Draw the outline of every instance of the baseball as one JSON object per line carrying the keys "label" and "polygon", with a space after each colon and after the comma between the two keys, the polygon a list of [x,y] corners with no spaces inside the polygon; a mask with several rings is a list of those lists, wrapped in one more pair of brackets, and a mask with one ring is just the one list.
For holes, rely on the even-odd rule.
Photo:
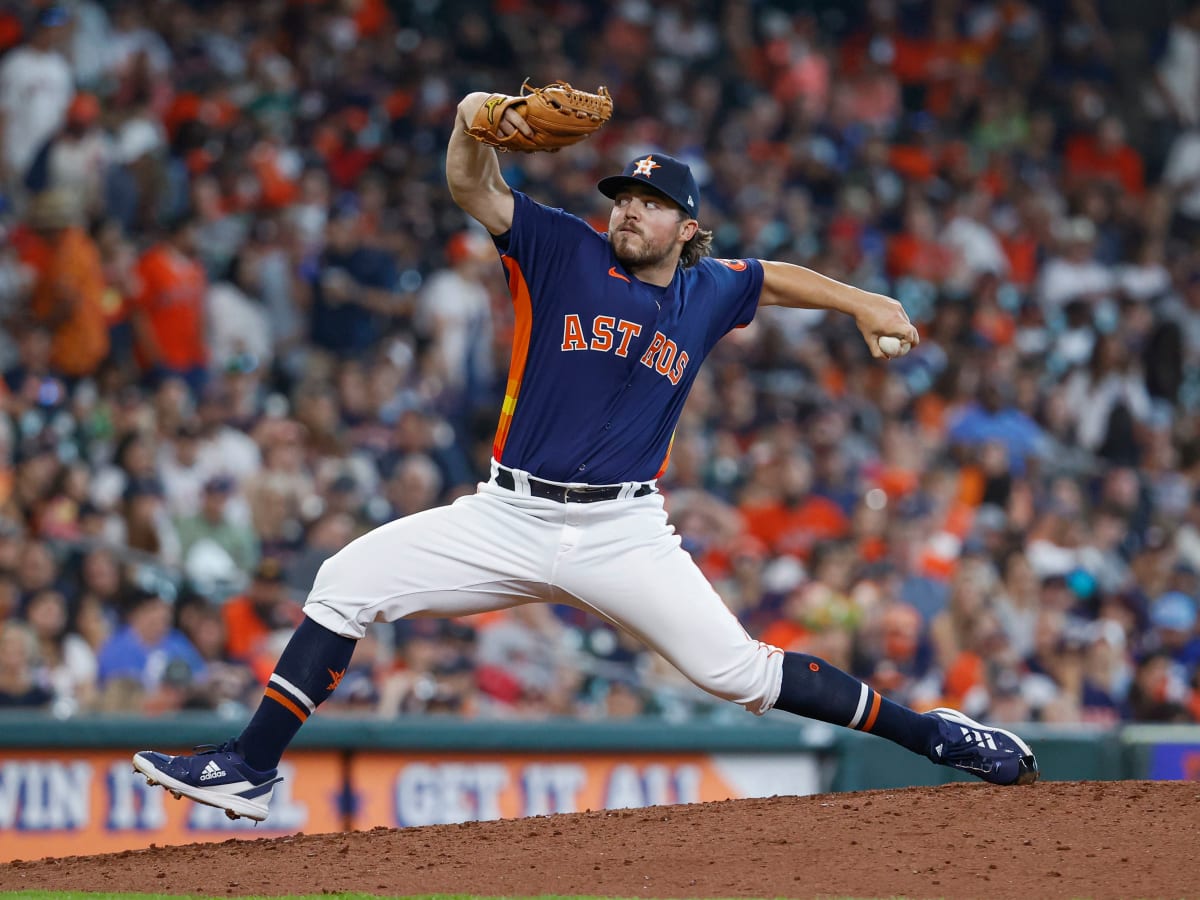
{"label": "baseball", "polygon": [[893,336],[883,336],[878,339],[878,346],[881,352],[891,359],[906,354],[911,348],[911,343],[908,341],[903,341]]}

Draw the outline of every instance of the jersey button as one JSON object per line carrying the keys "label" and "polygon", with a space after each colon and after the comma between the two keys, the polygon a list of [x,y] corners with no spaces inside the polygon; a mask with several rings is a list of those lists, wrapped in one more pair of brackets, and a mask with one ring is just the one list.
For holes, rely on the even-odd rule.
{"label": "jersey button", "polygon": [[608,430],[612,428],[612,424],[613,423],[609,422],[603,426],[604,430]]}
{"label": "jersey button", "polygon": [[578,471],[582,472],[586,470],[586,464],[582,464],[578,467]]}

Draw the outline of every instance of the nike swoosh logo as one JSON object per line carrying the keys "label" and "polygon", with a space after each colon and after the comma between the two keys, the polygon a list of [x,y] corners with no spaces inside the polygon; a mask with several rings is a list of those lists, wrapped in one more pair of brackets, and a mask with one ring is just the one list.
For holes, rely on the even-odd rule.
{"label": "nike swoosh logo", "polygon": [[631,283],[628,277],[627,277],[616,270],[615,265],[608,270],[609,276],[623,280],[627,283]]}

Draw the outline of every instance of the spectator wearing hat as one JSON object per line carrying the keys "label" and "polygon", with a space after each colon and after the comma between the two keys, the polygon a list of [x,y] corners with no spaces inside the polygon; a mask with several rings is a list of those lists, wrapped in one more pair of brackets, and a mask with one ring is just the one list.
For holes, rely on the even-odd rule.
{"label": "spectator wearing hat", "polygon": [[200,504],[205,483],[212,473],[201,459],[200,453],[203,433],[202,425],[195,418],[188,418],[177,424],[173,436],[159,445],[157,457],[157,467],[162,479],[168,511],[175,520],[191,514]]}
{"label": "spectator wearing hat", "polygon": [[55,188],[35,195],[24,218],[29,232],[21,242],[21,256],[36,272],[31,305],[34,321],[51,334],[49,365],[56,372],[74,379],[95,373],[109,351],[109,337],[103,309],[103,301],[106,285],[97,245],[81,226],[82,218],[78,197],[66,188]]}
{"label": "spectator wearing hat", "polygon": [[1176,674],[1180,677],[1185,677],[1185,669],[1195,668],[1200,662],[1200,637],[1195,633],[1198,615],[1196,602],[1192,597],[1180,591],[1171,590],[1164,593],[1154,600],[1149,611],[1151,631],[1147,636],[1147,650],[1164,652],[1179,669]]}
{"label": "spectator wearing hat", "polygon": [[1054,231],[1059,251],[1044,264],[1036,286],[1036,292],[1044,311],[1049,314],[1063,309],[1074,301],[1080,301],[1092,308],[1102,301],[1110,301],[1116,288],[1115,275],[1111,268],[1096,258],[1097,226],[1089,217],[1076,216],[1059,222]]}
{"label": "spectator wearing hat", "polygon": [[194,515],[180,519],[176,522],[185,563],[201,545],[211,544],[221,549],[240,573],[252,572],[259,555],[258,542],[250,528],[231,519],[227,510],[229,499],[236,490],[236,483],[229,475],[219,474],[211,477],[204,483],[199,511]]}
{"label": "spectator wearing hat", "polygon": [[28,41],[5,55],[0,67],[0,143],[5,179],[14,184],[20,184],[39,147],[61,126],[74,92],[74,79],[70,64],[60,49],[65,38],[69,15],[63,6],[49,5],[36,12]]}
{"label": "spectator wearing hat", "polygon": [[69,105],[62,127],[39,149],[25,176],[25,187],[34,194],[53,189],[63,189],[75,197],[87,221],[92,221],[100,217],[105,209],[108,171],[114,160],[113,141],[100,126],[101,104],[93,93],[77,93]]}
{"label": "spectator wearing hat", "polygon": [[452,235],[446,247],[448,267],[433,273],[423,285],[417,297],[413,324],[417,333],[431,343],[437,373],[454,395],[465,399],[478,392],[493,370],[493,327],[488,274],[496,259],[495,250],[485,234],[467,230]]}

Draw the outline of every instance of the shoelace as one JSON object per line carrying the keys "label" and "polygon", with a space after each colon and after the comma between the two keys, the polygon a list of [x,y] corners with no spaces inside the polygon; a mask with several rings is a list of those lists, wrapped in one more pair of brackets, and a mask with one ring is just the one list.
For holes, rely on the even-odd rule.
{"label": "shoelace", "polygon": [[220,744],[204,744],[193,746],[194,755],[204,755],[215,754],[225,752],[236,752],[235,743],[235,739],[230,739]]}

